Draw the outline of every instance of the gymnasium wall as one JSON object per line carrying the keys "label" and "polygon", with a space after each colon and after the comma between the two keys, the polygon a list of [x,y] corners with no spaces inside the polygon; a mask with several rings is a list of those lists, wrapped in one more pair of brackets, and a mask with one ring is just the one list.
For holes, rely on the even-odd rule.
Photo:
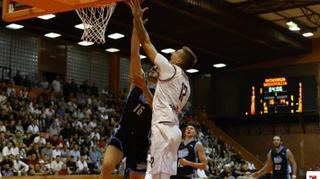
{"label": "gymnasium wall", "polygon": [[197,90],[197,97],[196,106],[205,105],[210,115],[219,118],[237,117],[244,115],[242,107],[245,100],[249,101],[251,99],[244,99],[243,95],[244,88],[248,81],[254,81],[260,79],[260,81],[264,77],[280,77],[284,76],[289,77],[294,77],[305,76],[314,77],[316,85],[314,88],[314,99],[315,103],[314,107],[316,112],[320,110],[316,102],[320,100],[320,89],[318,85],[320,81],[320,39],[313,40],[313,49],[312,53],[288,58],[271,60],[267,63],[263,63],[255,65],[242,67],[240,68],[229,70],[212,72],[211,74],[202,75],[198,75],[196,84],[200,84],[198,88],[202,87],[201,90]]}
{"label": "gymnasium wall", "polygon": [[[73,78],[79,84],[87,79],[96,83],[101,88],[108,87],[109,81],[109,77],[110,55],[102,49],[97,49],[86,47],[82,47],[62,40],[45,38],[35,34],[19,31],[11,31],[4,29],[0,29],[0,53],[2,54],[0,58],[1,78],[8,76],[12,77],[16,74],[16,70],[20,70],[23,75],[28,75],[33,80],[39,80],[44,74],[52,78],[47,80],[53,80],[55,75],[60,75],[65,79],[69,79]],[[2,75],[2,67],[11,69],[11,74],[6,73]]]}
{"label": "gymnasium wall", "polygon": [[[0,29],[0,55],[0,80],[4,78],[11,78],[16,74],[16,70],[20,70],[23,75],[29,75],[32,80],[39,80],[42,76],[47,75],[51,78],[46,80],[53,80],[54,76],[59,75],[68,80],[74,79],[76,83],[81,84],[85,79],[94,82],[100,89],[107,88],[115,91],[128,89],[129,85],[129,79],[128,77],[130,61],[128,53],[120,53],[121,57],[118,53],[108,53],[103,49],[88,47],[83,47],[73,43],[58,39],[51,39],[40,36],[36,34],[20,31],[15,31],[4,29]],[[148,60],[142,60],[142,68],[146,71],[150,69],[152,65]],[[2,68],[7,68],[11,69],[11,72],[2,73]]]}
{"label": "gymnasium wall", "polygon": [[[23,33],[19,35],[10,31],[5,30],[1,30],[0,33],[0,73],[0,79],[6,79],[14,76],[19,69],[22,75],[29,75],[30,79],[35,79],[37,75],[38,69],[38,64],[39,56],[38,58],[39,44],[39,40],[36,38],[31,36],[27,36]],[[4,68],[11,68],[11,73],[6,70],[3,71]]]}

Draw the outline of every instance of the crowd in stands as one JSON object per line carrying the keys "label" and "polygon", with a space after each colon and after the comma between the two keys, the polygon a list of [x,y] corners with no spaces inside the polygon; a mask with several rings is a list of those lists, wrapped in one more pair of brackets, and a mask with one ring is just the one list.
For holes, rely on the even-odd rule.
{"label": "crowd in stands", "polygon": [[[75,85],[64,83],[64,86],[59,77],[46,87],[51,90],[44,90],[34,97],[30,97],[28,88],[23,88],[19,90],[5,83],[0,83],[0,172],[2,176],[25,175],[52,175],[57,174],[61,175],[78,174],[97,174],[100,172],[101,162],[107,142],[113,131],[117,127],[125,100],[123,97],[105,92],[99,96],[97,92],[98,88],[93,85],[89,86],[85,83],[79,87]],[[24,85],[24,83],[16,83],[19,85]],[[17,78],[12,79],[16,82]]]}
{"label": "crowd in stands", "polygon": [[[104,153],[108,140],[117,127],[125,101],[125,95],[117,95],[104,90],[98,94],[98,88],[93,84],[90,86],[86,80],[82,85],[78,86],[72,79],[70,82],[62,82],[60,76],[50,83],[44,80],[40,81],[37,86],[43,89],[38,95],[31,97],[28,92],[28,83],[22,83],[23,79],[16,76],[13,78],[14,84],[26,86],[19,91],[5,83],[0,83],[0,173],[2,176],[39,175],[62,175],[85,174],[99,174]],[[255,170],[254,166],[249,162],[243,161],[237,153],[233,152],[232,147],[224,144],[223,141],[215,137],[206,127],[199,125],[200,128],[198,136],[202,143],[207,157],[208,167],[205,174],[210,178],[225,178],[230,179],[247,174]],[[181,128],[193,118],[188,111],[181,116]],[[31,81],[30,84],[36,84]]]}

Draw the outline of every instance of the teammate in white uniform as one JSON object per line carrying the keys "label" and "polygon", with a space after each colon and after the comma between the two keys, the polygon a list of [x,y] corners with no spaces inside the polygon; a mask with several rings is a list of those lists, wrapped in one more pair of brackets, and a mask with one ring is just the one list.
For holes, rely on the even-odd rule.
{"label": "teammate in white uniform", "polygon": [[151,132],[152,130],[151,139],[151,145],[150,149],[151,157],[151,171],[152,179],[169,179],[171,175],[175,175],[177,170],[177,153],[181,139],[181,133],[179,126],[178,114],[182,109],[186,103],[189,97],[191,92],[188,78],[184,71],[192,67],[196,62],[196,57],[189,47],[183,47],[172,54],[170,63],[163,55],[159,54],[151,42],[148,34],[144,27],[143,20],[143,13],[148,8],[141,9],[140,4],[140,0],[129,0],[128,4],[131,8],[134,19],[133,21],[138,35],[139,40],[149,58],[159,69],[159,77],[153,101],[153,110]]}

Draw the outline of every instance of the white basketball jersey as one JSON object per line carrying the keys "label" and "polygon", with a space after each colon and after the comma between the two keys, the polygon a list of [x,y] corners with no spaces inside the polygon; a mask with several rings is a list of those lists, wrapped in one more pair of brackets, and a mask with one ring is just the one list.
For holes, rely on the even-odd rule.
{"label": "white basketball jersey", "polygon": [[187,102],[191,92],[189,82],[187,75],[183,72],[181,68],[175,65],[173,65],[175,69],[175,74],[171,79],[165,80],[158,80],[157,86],[154,97],[153,102],[153,109],[152,124],[165,121],[168,122],[173,122],[178,124],[178,113],[180,113],[186,103]]}

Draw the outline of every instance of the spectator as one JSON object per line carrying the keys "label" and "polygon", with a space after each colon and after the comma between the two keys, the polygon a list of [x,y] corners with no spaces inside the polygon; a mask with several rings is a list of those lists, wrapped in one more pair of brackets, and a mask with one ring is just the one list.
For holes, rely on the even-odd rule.
{"label": "spectator", "polygon": [[62,168],[63,164],[64,164],[59,155],[58,155],[54,158],[56,159],[52,161],[50,165],[51,167],[51,169],[54,174],[58,174],[58,173]]}
{"label": "spectator", "polygon": [[56,156],[61,156],[61,154],[60,145],[55,145],[57,146],[53,149],[52,154],[52,158],[56,158]]}
{"label": "spectator", "polygon": [[80,153],[79,148],[77,144],[74,144],[72,150],[70,150],[69,154],[72,158],[75,162],[76,161],[80,160]]}
{"label": "spectator", "polygon": [[60,125],[59,119],[57,117],[56,120],[55,118],[50,126],[49,130],[50,136],[59,135],[61,130]]}
{"label": "spectator", "polygon": [[24,79],[22,81],[23,86],[28,87],[26,88],[31,88],[32,86],[32,82],[29,77],[29,75],[25,75]]}
{"label": "spectator", "polygon": [[65,143],[62,135],[59,135],[57,142],[57,145],[61,146],[59,147],[62,148],[65,146]]}
{"label": "spectator", "polygon": [[42,169],[40,164],[39,163],[35,164],[36,165],[29,167],[31,168],[29,172],[29,175],[32,176],[41,176],[48,175],[49,173]]}
{"label": "spectator", "polygon": [[52,85],[53,92],[57,93],[61,93],[62,92],[62,88],[60,76],[56,76],[55,80],[53,80],[51,85]]}
{"label": "spectator", "polygon": [[28,126],[27,131],[27,132],[31,132],[33,134],[37,134],[39,132],[39,128],[37,124],[36,120],[33,120],[31,124]]}
{"label": "spectator", "polygon": [[10,115],[10,121],[9,125],[6,126],[6,130],[10,132],[12,134],[16,133],[15,132],[15,127],[16,129],[15,124],[16,126],[15,121],[13,118],[13,115]]}
{"label": "spectator", "polygon": [[0,163],[0,168],[3,170],[6,168],[5,165],[8,165],[7,170],[9,167],[9,169],[13,168],[13,161],[8,157],[10,156],[4,156],[2,161]]}
{"label": "spectator", "polygon": [[42,159],[46,154],[47,157],[52,158],[52,156],[53,152],[52,147],[50,142],[47,142],[44,148],[41,149],[41,153]]}
{"label": "spectator", "polygon": [[13,143],[14,142],[10,141],[6,143],[8,144],[4,146],[2,150],[2,156],[5,157],[10,155],[14,155],[14,156],[19,154],[19,149],[17,148],[16,147]]}
{"label": "spectator", "polygon": [[41,170],[42,171],[48,174],[52,174],[51,168],[51,164],[52,158],[47,157],[49,156],[44,155],[42,159],[39,160],[39,163]]}
{"label": "spectator", "polygon": [[93,163],[93,165],[97,168],[101,167],[100,166],[100,162],[103,156],[102,155],[101,151],[99,149],[98,150],[96,146],[92,146],[89,153],[89,158],[91,163]]}
{"label": "spectator", "polygon": [[27,152],[27,149],[25,148],[27,148],[25,144],[24,143],[20,143],[19,154],[20,158],[24,161],[26,161],[27,157],[27,153],[26,155]]}
{"label": "spectator", "polygon": [[19,70],[18,71],[17,69],[16,74],[13,78],[14,84],[17,85],[22,85],[23,78],[22,77]]}
{"label": "spectator", "polygon": [[29,167],[26,163],[21,160],[19,155],[14,156],[16,157],[12,156],[12,157],[14,169],[13,172],[14,170],[15,175],[22,176],[28,175],[27,174],[28,170],[29,172]]}
{"label": "spectator", "polygon": [[98,96],[98,90],[99,92],[97,85],[96,87],[96,83],[94,82],[93,82],[91,87],[90,90],[92,95],[97,96]]}
{"label": "spectator", "polygon": [[42,75],[42,80],[40,82],[40,87],[46,89],[50,88],[49,87],[49,83],[44,75],[43,77]]}
{"label": "spectator", "polygon": [[77,168],[76,172],[79,174],[87,174],[91,173],[89,171],[88,165],[86,161],[86,156],[81,156],[80,158],[76,163]]}
{"label": "spectator", "polygon": [[66,164],[69,169],[70,169],[71,173],[75,173],[76,171],[76,167],[77,169],[76,163],[72,157],[73,156],[68,155],[66,159]]}
{"label": "spectator", "polygon": [[226,164],[224,167],[224,169],[220,176],[221,176],[225,179],[235,179],[235,178],[232,174],[232,168],[230,164]]}
{"label": "spectator", "polygon": [[74,94],[76,94],[78,91],[78,85],[75,83],[74,79],[71,79],[70,88],[70,92]]}
{"label": "spectator", "polygon": [[17,125],[14,127],[16,127],[16,131],[20,131],[22,135],[24,133],[24,129],[22,125],[22,121],[20,120],[18,120]]}
{"label": "spectator", "polygon": [[83,81],[83,82],[80,86],[80,91],[85,94],[89,94],[89,89],[90,89],[88,84],[88,80],[87,80]]}
{"label": "spectator", "polygon": [[6,126],[2,123],[4,122],[0,121],[0,132],[6,132]]}
{"label": "spectator", "polygon": [[32,153],[34,154],[28,156],[27,163],[30,167],[35,167],[36,164],[39,164],[39,161],[38,161],[36,153]]}
{"label": "spectator", "polygon": [[23,140],[24,136],[23,136],[21,131],[17,130],[16,131],[13,135],[12,139],[13,143],[18,144],[24,143],[23,142]]}
{"label": "spectator", "polygon": [[4,177],[9,176],[13,176],[13,168],[9,166],[11,165],[8,164],[4,164],[6,165],[3,165],[1,172],[2,176],[6,176]]}
{"label": "spectator", "polygon": [[70,175],[72,173],[70,169],[69,169],[65,163],[64,165],[63,163],[62,168],[58,173],[58,175]]}
{"label": "spectator", "polygon": [[45,133],[44,132],[40,132],[40,134],[36,134],[38,135],[34,138],[33,143],[37,143],[41,146],[44,146],[46,143]]}

